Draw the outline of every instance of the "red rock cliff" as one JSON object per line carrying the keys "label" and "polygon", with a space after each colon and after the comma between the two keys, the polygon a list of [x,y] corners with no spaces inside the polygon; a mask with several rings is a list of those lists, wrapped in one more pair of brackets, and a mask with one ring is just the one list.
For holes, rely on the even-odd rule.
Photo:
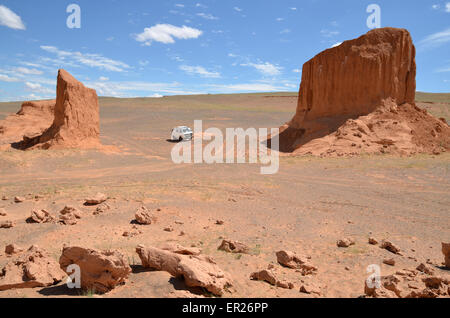
{"label": "red rock cliff", "polygon": [[302,128],[304,122],[326,117],[367,115],[376,109],[384,99],[391,98],[399,105],[406,103],[414,104],[416,84],[415,79],[416,73],[415,50],[410,33],[406,29],[386,28],[372,30],[357,39],[344,42],[340,46],[326,50],[307,62],[303,67],[302,79],[296,115],[289,124],[292,128]]}

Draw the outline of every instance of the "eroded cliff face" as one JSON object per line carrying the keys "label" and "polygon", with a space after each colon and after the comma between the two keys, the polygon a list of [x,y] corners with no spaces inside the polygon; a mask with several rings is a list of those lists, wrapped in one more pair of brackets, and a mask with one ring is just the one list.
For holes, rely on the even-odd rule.
{"label": "eroded cliff face", "polygon": [[344,42],[340,46],[326,50],[307,62],[303,67],[302,78],[297,111],[289,126],[295,128],[302,128],[304,122],[326,117],[343,116],[349,117],[369,114],[377,108],[384,99],[391,98],[399,105],[406,103],[414,104],[416,84],[415,79],[416,74],[415,49],[409,32],[404,29],[384,28],[371,31],[357,39]]}
{"label": "eroded cliff face", "polygon": [[406,29],[384,28],[373,30],[356,39],[344,42],[339,46],[322,52],[304,65],[296,114],[291,121],[280,128],[280,151],[303,155],[326,156],[348,156],[364,154],[385,153],[404,154],[427,153],[436,154],[450,150],[450,128],[444,119],[437,119],[415,105],[416,76],[415,49],[411,36]]}
{"label": "eroded cliff face", "polygon": [[98,98],[95,90],[85,87],[81,82],[77,81],[74,77],[64,70],[59,70],[57,81],[57,93],[56,104],[54,110],[54,119],[52,125],[40,136],[31,138],[25,137],[20,146],[21,149],[37,148],[41,149],[58,148],[95,148],[100,145],[100,124]]}

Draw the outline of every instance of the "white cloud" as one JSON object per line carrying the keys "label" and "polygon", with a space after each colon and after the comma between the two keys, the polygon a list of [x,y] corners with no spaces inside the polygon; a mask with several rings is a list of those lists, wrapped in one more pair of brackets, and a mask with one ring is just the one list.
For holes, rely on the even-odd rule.
{"label": "white cloud", "polygon": [[295,69],[291,72],[297,73],[301,73],[301,70],[299,69]]}
{"label": "white cloud", "polygon": [[188,26],[178,27],[173,25],[167,24],[158,24],[149,28],[145,28],[143,33],[137,34],[135,37],[136,41],[142,42],[146,45],[150,45],[154,41],[166,44],[170,44],[175,43],[174,38],[179,39],[195,39],[202,35],[202,31],[194,28],[186,27]]}
{"label": "white cloud", "polygon": [[446,29],[446,30],[432,34],[427,37],[423,40],[418,43],[423,47],[435,47],[445,43],[450,42],[450,28]]}
{"label": "white cloud", "polygon": [[0,25],[2,25],[13,29],[20,30],[25,30],[26,28],[20,16],[19,16],[8,8],[2,5],[0,5]]}
{"label": "white cloud", "polygon": [[[96,82],[90,82],[86,83],[87,86],[96,89],[100,96],[125,97],[149,96],[150,92],[157,94],[163,94],[161,93],[169,94],[184,95],[201,94],[197,91],[191,91],[182,89],[180,83],[163,83],[141,82],[140,81],[134,82],[102,82],[98,81]],[[143,94],[142,92],[148,92]]]}
{"label": "white cloud", "polygon": [[333,43],[332,48],[334,48],[340,46],[343,42],[338,42],[334,44]]}
{"label": "white cloud", "polygon": [[15,70],[13,71],[27,75],[42,75],[43,73],[44,72],[36,69],[31,69],[23,67],[17,67],[13,69]]}
{"label": "white cloud", "polygon": [[25,82],[25,85],[27,88],[35,93],[48,94],[54,94],[54,90],[47,88],[43,87],[41,84],[37,83],[29,82]]}
{"label": "white cloud", "polygon": [[287,34],[291,32],[291,30],[289,29],[285,29],[281,31],[280,34]]}
{"label": "white cloud", "polygon": [[284,18],[278,18],[275,20],[279,22],[284,21]]}
{"label": "white cloud", "polygon": [[125,70],[130,68],[130,66],[122,62],[107,58],[99,54],[94,54],[77,52],[73,52],[61,50],[53,46],[41,46],[41,49],[47,52],[55,54],[58,56],[59,60],[54,62],[67,64],[68,63],[76,66],[77,63],[83,65],[90,67],[102,69],[109,71],[116,72],[124,72]]}
{"label": "white cloud", "polygon": [[220,78],[221,76],[221,74],[217,72],[215,72],[207,71],[204,67],[200,66],[193,66],[183,65],[179,68],[189,74],[193,75],[200,75],[201,77],[210,78]]}
{"label": "white cloud", "polygon": [[107,77],[102,76],[98,78],[100,79],[98,80],[103,81],[109,81],[109,78]]}
{"label": "white cloud", "polygon": [[197,16],[201,17],[208,20],[218,20],[218,17],[213,16],[212,14],[206,13],[197,13]]}
{"label": "white cloud", "polygon": [[176,7],[184,8],[186,6],[183,4],[175,4]]}
{"label": "white cloud", "polygon": [[434,4],[433,6],[432,4],[432,9],[437,10],[441,7],[440,6],[439,4]]}
{"label": "white cloud", "polygon": [[238,7],[234,7],[234,10],[238,12],[242,12],[243,10],[242,9]]}
{"label": "white cloud", "polygon": [[261,73],[265,75],[275,76],[281,74],[282,67],[276,66],[270,63],[266,62],[267,63],[258,63],[260,64],[253,63],[241,64],[241,66],[248,66],[253,67]]}
{"label": "white cloud", "polygon": [[450,13],[450,2],[447,2],[445,8],[446,8],[445,11],[449,13]]}
{"label": "white cloud", "polygon": [[7,76],[9,75],[0,74],[0,81],[5,82],[18,82],[19,80],[18,78]]}

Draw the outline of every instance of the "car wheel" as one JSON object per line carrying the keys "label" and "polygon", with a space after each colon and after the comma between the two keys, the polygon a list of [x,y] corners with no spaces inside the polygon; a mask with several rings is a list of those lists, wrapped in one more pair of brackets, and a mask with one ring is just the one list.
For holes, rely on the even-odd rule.
{"label": "car wheel", "polygon": [[180,143],[181,141],[182,143],[183,139],[180,135],[179,140]]}

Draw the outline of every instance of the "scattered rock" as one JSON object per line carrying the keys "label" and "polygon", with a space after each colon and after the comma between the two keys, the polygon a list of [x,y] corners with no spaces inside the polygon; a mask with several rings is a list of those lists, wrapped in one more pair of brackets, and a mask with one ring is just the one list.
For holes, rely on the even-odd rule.
{"label": "scattered rock", "polygon": [[445,262],[446,263],[444,263],[447,268],[450,268],[450,243],[446,243],[442,242],[442,253],[444,254]]}
{"label": "scattered rock", "polygon": [[200,287],[204,288],[213,294],[221,297],[227,289],[232,286],[231,279],[228,274],[222,271],[211,258],[199,255],[183,255],[151,247],[147,248],[142,245],[140,245],[135,249],[142,262],[143,267],[161,271],[166,271],[175,277],[183,277],[186,285],[189,287]]}
{"label": "scattered rock", "polygon": [[384,259],[383,262],[385,264],[391,266],[395,266],[396,263],[394,259],[392,258],[388,259]]}
{"label": "scattered rock", "polygon": [[265,269],[253,273],[250,275],[250,279],[253,280],[264,281],[274,286],[286,289],[292,289],[295,287],[293,283],[279,280],[273,270],[269,269]]}
{"label": "scattered rock", "polygon": [[370,237],[368,240],[369,244],[374,245],[378,245],[378,239],[377,241],[374,237]]}
{"label": "scattered rock", "polygon": [[16,254],[20,253],[24,251],[24,249],[20,247],[15,244],[10,244],[5,247],[5,253],[10,256]]}
{"label": "scattered rock", "polygon": [[6,211],[2,208],[0,208],[0,216],[7,216],[7,215]]}
{"label": "scattered rock", "polygon": [[353,245],[355,245],[355,240],[351,238],[346,238],[337,241],[337,246],[343,248],[347,248]]}
{"label": "scattered rock", "polygon": [[175,229],[171,226],[169,226],[163,229],[165,232],[173,232],[174,230]]}
{"label": "scattered rock", "polygon": [[14,227],[14,225],[15,225],[13,221],[1,221],[0,224],[0,228],[7,229]]}
{"label": "scattered rock", "polygon": [[250,250],[248,246],[243,243],[236,241],[235,241],[224,239],[218,249],[229,253],[237,253],[248,254]]}
{"label": "scattered rock", "polygon": [[288,268],[300,270],[303,276],[315,273],[317,271],[317,267],[313,266],[309,261],[307,257],[303,256],[300,256],[293,252],[287,251],[280,251],[276,253],[278,263]]}
{"label": "scattered rock", "polygon": [[181,245],[174,243],[168,243],[167,245],[162,248],[162,250],[170,251],[171,252],[176,254],[187,255],[199,255],[201,254],[201,250],[199,248],[193,247],[185,247]]}
{"label": "scattered rock", "polygon": [[106,195],[102,193],[98,193],[92,197],[87,198],[85,201],[85,205],[89,205],[89,206],[102,204],[103,203],[108,199],[107,195]]}
{"label": "scattered rock", "polygon": [[380,248],[385,249],[392,253],[399,255],[402,255],[400,250],[396,245],[389,241],[383,240],[381,244]]}
{"label": "scattered rock", "polygon": [[138,224],[143,225],[149,225],[156,222],[156,217],[153,216],[145,207],[141,207],[135,214],[135,219]]}
{"label": "scattered rock", "polygon": [[109,210],[110,210],[110,206],[107,204],[103,204],[99,206],[98,206],[94,212],[93,211],[93,215],[99,215],[104,213]]}
{"label": "scattered rock", "polygon": [[32,246],[25,252],[21,254],[15,259],[11,261],[4,267],[0,273],[0,291],[11,289],[45,287],[54,285],[60,282],[66,277],[66,273],[61,270],[58,263],[45,251],[36,246]]}
{"label": "scattered rock", "polygon": [[4,195],[3,197],[2,195],[2,200],[5,201],[9,200],[9,198],[8,197]]}
{"label": "scattered rock", "polygon": [[26,199],[23,197],[17,196],[14,198],[14,202],[17,203],[21,203],[25,201]]}
{"label": "scattered rock", "polygon": [[429,275],[433,275],[434,274],[434,270],[429,266],[423,263],[421,263],[416,269],[419,271]]}
{"label": "scattered rock", "polygon": [[66,225],[73,225],[77,224],[79,218],[80,220],[81,218],[81,212],[77,209],[73,207],[69,206],[67,206],[62,210],[60,212],[59,222]]}
{"label": "scattered rock", "polygon": [[36,223],[50,223],[55,221],[54,217],[50,215],[50,213],[45,210],[32,210],[31,215],[29,219],[29,221]]}
{"label": "scattered rock", "polygon": [[125,283],[131,271],[131,267],[129,265],[127,260],[123,254],[118,251],[100,251],[78,247],[65,247],[62,252],[59,262],[62,269],[66,270],[69,265],[74,264],[79,265],[81,272],[81,288],[86,291],[92,291],[95,293],[105,293],[113,289],[117,286]]}
{"label": "scattered rock", "polygon": [[307,282],[309,283],[302,283],[299,291],[302,293],[309,294],[314,294],[318,296],[321,296],[322,294],[320,286],[318,284],[311,282]]}
{"label": "scattered rock", "polygon": [[224,221],[222,220],[217,220],[216,223],[216,225],[223,225],[224,223]]}
{"label": "scattered rock", "polygon": [[431,276],[423,272],[419,272],[412,270],[406,270],[402,271],[398,271],[395,275],[391,275],[382,277],[381,276],[378,287],[375,279],[365,281],[365,294],[370,297],[383,298],[429,298],[446,297],[450,296],[448,287],[449,283],[449,280],[434,276]]}

